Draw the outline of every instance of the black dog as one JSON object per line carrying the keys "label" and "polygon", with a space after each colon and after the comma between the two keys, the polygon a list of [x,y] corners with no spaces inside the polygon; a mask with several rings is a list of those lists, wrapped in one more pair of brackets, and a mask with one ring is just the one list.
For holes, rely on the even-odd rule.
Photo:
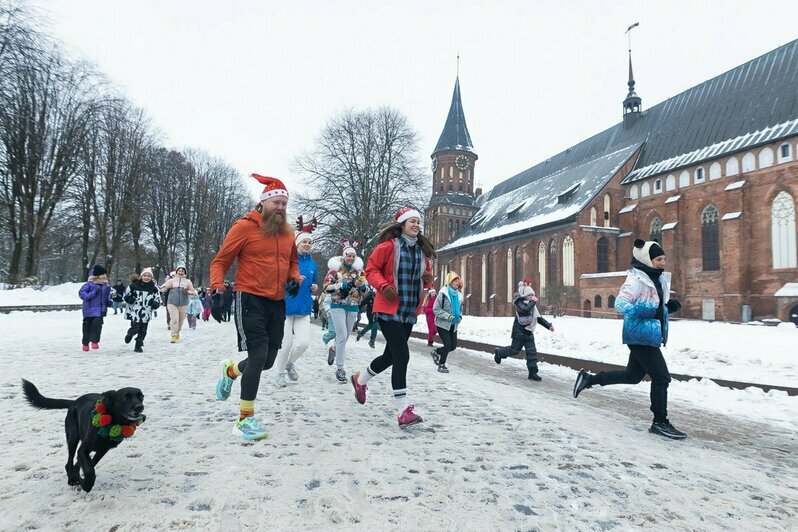
{"label": "black dog", "polygon": [[[42,396],[32,383],[23,379],[22,384],[25,397],[32,406],[41,409],[68,409],[65,421],[65,429],[68,448],[68,459],[65,467],[69,485],[80,485],[87,493],[92,489],[96,478],[95,466],[109,450],[118,446],[121,441],[135,432],[136,427],[144,421],[143,410],[143,395],[140,389],[131,387],[108,391],[101,394],[86,394],[74,400],[54,399]],[[77,463],[73,462],[77,450]],[[80,476],[80,468],[83,472],[83,477]]]}

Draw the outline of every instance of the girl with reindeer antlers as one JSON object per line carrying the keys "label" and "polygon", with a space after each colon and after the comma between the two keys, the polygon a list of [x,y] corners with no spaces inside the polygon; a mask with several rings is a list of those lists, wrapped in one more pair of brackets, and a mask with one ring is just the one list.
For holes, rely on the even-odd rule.
{"label": "girl with reindeer antlers", "polygon": [[310,253],[312,246],[312,233],[317,224],[316,217],[308,224],[303,224],[303,217],[299,216],[297,223],[297,231],[295,241],[297,246],[300,277],[300,288],[296,295],[286,295],[286,315],[282,345],[278,353],[276,361],[276,369],[277,373],[274,383],[277,388],[286,386],[286,376],[292,381],[298,381],[298,374],[295,367],[296,360],[308,349],[310,334],[310,316],[313,310],[313,296],[317,290],[317,266]]}
{"label": "girl with reindeer antlers", "polygon": [[363,260],[357,256],[356,248],[361,242],[357,240],[350,244],[349,240],[343,240],[343,246],[342,255],[331,258],[328,262],[329,271],[324,282],[324,290],[330,299],[330,314],[335,327],[336,334],[334,347],[330,348],[328,355],[328,364],[335,362],[337,368],[335,376],[340,383],[347,383],[346,374],[344,369],[346,345],[356,319],[361,298],[366,291],[368,287],[363,269]]}

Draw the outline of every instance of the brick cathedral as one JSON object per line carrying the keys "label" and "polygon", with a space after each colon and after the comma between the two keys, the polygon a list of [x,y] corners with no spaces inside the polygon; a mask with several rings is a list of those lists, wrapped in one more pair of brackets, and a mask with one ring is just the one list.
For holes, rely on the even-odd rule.
{"label": "brick cathedral", "polygon": [[614,317],[613,301],[630,265],[633,239],[658,239],[666,252],[675,296],[683,302],[682,317],[711,320],[742,321],[775,318],[798,323],[798,255],[796,221],[798,191],[798,39],[644,110],[636,90],[630,56],[628,87],[620,122],[500,183],[485,194],[474,185],[477,157],[465,120],[458,78],[444,127],[432,156],[432,197],[426,210],[426,232],[439,250],[436,274],[442,279],[448,271],[457,271],[465,281],[466,312],[473,315],[499,316],[512,314],[512,297],[519,280],[529,277],[547,305],[546,294],[569,293],[569,314],[598,317]]}

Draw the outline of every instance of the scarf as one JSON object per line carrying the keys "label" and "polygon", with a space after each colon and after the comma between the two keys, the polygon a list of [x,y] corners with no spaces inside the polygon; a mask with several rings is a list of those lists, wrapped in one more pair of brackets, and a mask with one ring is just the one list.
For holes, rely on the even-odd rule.
{"label": "scarf", "polygon": [[461,313],[459,299],[459,292],[451,287],[452,286],[447,286],[449,296],[452,308],[452,314],[454,318],[452,323],[458,324],[461,319]]}
{"label": "scarf", "polygon": [[412,237],[408,235],[403,232],[400,236],[408,246],[412,247],[416,245],[418,238],[416,237]]}

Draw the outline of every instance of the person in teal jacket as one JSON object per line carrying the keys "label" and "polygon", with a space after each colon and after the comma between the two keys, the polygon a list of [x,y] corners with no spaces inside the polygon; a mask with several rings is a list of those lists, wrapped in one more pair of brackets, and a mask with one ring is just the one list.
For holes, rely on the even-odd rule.
{"label": "person in teal jacket", "polygon": [[630,353],[626,369],[616,371],[604,371],[593,375],[581,369],[574,385],[573,396],[577,398],[581,391],[596,384],[603,386],[617,384],[638,384],[647,373],[651,379],[651,409],[655,417],[649,431],[671,439],[684,439],[687,435],[673,427],[667,416],[667,390],[671,379],[668,368],[660,347],[668,343],[668,315],[681,309],[679,301],[670,297],[671,273],[665,272],[666,262],[665,253],[658,242],[636,239],[634,243],[632,266],[615,302],[615,309],[624,316],[622,336],[623,342],[629,347]]}

